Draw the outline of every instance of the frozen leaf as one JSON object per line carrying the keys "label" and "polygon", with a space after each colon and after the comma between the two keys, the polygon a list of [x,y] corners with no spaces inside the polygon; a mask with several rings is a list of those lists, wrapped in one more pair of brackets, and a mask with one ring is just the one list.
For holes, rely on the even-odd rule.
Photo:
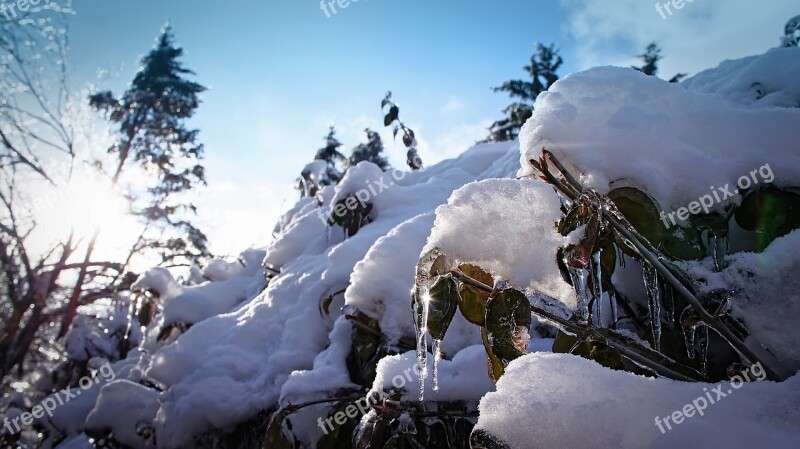
{"label": "frozen leaf", "polygon": [[[459,308],[463,316],[470,322],[479,326],[485,326],[486,307],[489,297],[489,293],[471,286],[462,282],[459,287]],[[467,264],[463,264],[459,266],[459,270],[466,275],[481,282],[489,287],[493,287],[493,280],[491,275],[475,265]]]}
{"label": "frozen leaf", "polygon": [[[666,228],[660,219],[659,210],[653,199],[645,193],[632,187],[622,187],[611,191],[608,196],[637,232],[647,239],[654,247],[659,247],[666,233]],[[617,244],[625,253],[638,258],[638,254],[621,241]]]}
{"label": "frozen leaf", "polygon": [[486,328],[481,328],[481,336],[487,358],[487,367],[489,377],[495,384],[504,373],[504,365],[500,359],[493,353],[488,338],[488,334]]}
{"label": "frozen leaf", "polygon": [[428,330],[432,338],[436,340],[442,340],[453,318],[458,307],[458,294],[456,282],[449,274],[437,278],[428,293],[430,298],[427,323]]}
{"label": "frozen leaf", "polygon": [[520,291],[513,289],[505,289],[492,295],[488,301],[486,317],[486,327],[489,341],[492,352],[503,361],[508,362],[524,355],[531,323],[531,307],[526,296]]}

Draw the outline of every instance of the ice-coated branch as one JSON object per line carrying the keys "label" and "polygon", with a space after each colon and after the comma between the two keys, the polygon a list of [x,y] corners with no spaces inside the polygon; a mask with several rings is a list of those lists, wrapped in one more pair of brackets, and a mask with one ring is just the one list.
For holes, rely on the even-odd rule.
{"label": "ice-coated branch", "polygon": [[[581,324],[565,319],[532,304],[531,311],[535,314],[556,323],[569,332],[586,341],[595,341],[605,345],[617,351],[623,356],[637,364],[650,369],[658,374],[671,379],[694,382],[703,380],[703,376],[698,372],[688,367],[681,365],[659,353],[643,346],[609,329],[599,329],[590,323]],[[451,274],[459,281],[488,293],[492,293],[493,289],[487,285],[457,270],[452,270]],[[674,367],[671,368],[651,358],[658,358]]]}
{"label": "ice-coated branch", "polygon": [[[611,227],[628,241],[638,253],[660,273],[668,283],[696,309],[704,321],[729,342],[741,355],[752,363],[761,362],[771,380],[784,380],[793,375],[779,361],[760,344],[751,338],[748,345],[740,339],[717,317],[708,312],[699,300],[687,286],[677,278],[671,269],[662,262],[666,259],[647,239],[637,232],[612,203],[607,201],[596,205]],[[577,200],[576,192],[586,192],[585,188],[580,183],[550,151],[543,149],[543,154],[538,161],[531,159],[530,163],[534,168],[542,173],[547,181],[555,180],[557,182],[550,182],[561,194],[573,201]],[[562,176],[561,180],[551,173],[547,163],[549,159]]]}

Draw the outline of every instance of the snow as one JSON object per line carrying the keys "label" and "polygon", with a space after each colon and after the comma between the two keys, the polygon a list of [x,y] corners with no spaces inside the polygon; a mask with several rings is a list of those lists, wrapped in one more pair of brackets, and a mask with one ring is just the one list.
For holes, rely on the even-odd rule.
{"label": "snow", "polygon": [[[543,148],[550,150],[578,176],[584,185],[605,194],[614,187],[611,183],[622,183],[640,188],[655,198],[664,212],[674,211],[711,192],[711,188],[729,184],[734,191],[738,179],[766,165],[774,168],[775,184],[779,186],[797,185],[800,178],[800,155],[795,144],[800,140],[800,107],[774,107],[778,105],[798,105],[796,75],[800,69],[800,48],[773,51],[758,57],[726,62],[718,69],[701,73],[698,81],[692,79],[678,85],[628,69],[613,67],[601,67],[566,76],[537,98],[535,105],[536,113],[524,126],[520,135],[522,154],[520,175],[533,173],[528,159],[538,159]],[[744,87],[757,82],[767,85],[775,102],[751,107],[745,101],[729,101],[721,95],[742,96]],[[732,199],[715,204],[717,210],[739,199],[737,195]]]}
{"label": "snow", "polygon": [[243,252],[239,257],[236,262],[231,263],[222,259],[214,259],[208,262],[203,271],[203,276],[210,281],[223,281],[228,280],[236,276],[252,276],[258,271],[265,256],[265,251],[251,248]]}
{"label": "snow", "polygon": [[167,269],[159,267],[155,267],[150,269],[139,277],[135,283],[131,285],[131,291],[140,291],[151,290],[156,293],[165,300],[176,296],[182,291],[181,286]]}
{"label": "snow", "polygon": [[788,107],[800,107],[800,86],[797,82],[800,77],[800,65],[797,54],[800,50],[797,46],[790,48],[775,48],[763,55],[747,57],[739,60],[725,61],[716,68],[704,71],[681,83],[686,88],[695,92],[716,94],[735,105],[757,108]]}
{"label": "snow", "polygon": [[800,332],[795,331],[800,313],[800,279],[797,275],[797,269],[800,256],[800,231],[796,230],[789,234],[774,241],[760,254],[746,252],[734,254],[728,258],[729,266],[720,273],[713,273],[713,264],[709,261],[685,263],[685,268],[693,277],[704,280],[700,284],[701,291],[709,291],[719,289],[736,292],[733,298],[733,316],[743,320],[754,338],[767,347],[785,364],[793,370],[800,370]]}
{"label": "snow", "polygon": [[[473,345],[460,350],[451,360],[441,359],[439,366],[439,384],[440,388],[436,391],[432,390],[432,380],[431,376],[426,377],[425,394],[426,401],[477,401],[488,392],[494,390],[494,385],[488,377],[485,352],[482,345]],[[383,395],[393,388],[399,388],[403,390],[402,401],[416,402],[419,395],[419,386],[416,368],[416,352],[410,351],[400,355],[385,357],[378,363],[377,375],[370,392],[371,395]]]}
{"label": "snow", "polygon": [[162,325],[165,326],[179,322],[192,325],[206,319],[229,311],[242,302],[252,297],[264,287],[261,265],[266,253],[262,250],[248,249],[242,253],[235,262],[229,262],[222,259],[211,260],[203,271],[203,278],[209,280],[198,285],[182,286],[176,281],[168,270],[161,268],[150,269],[133,284],[132,290],[152,290],[158,293],[164,308]]}
{"label": "snow", "polygon": [[312,369],[293,371],[282,388],[280,401],[283,406],[289,403],[300,403],[324,397],[340,389],[358,387],[350,381],[346,363],[346,359],[351,348],[351,338],[352,328],[349,322],[343,316],[339,316],[330,334],[330,346],[314,359]]}
{"label": "snow", "polygon": [[556,231],[555,224],[561,217],[560,202],[553,188],[537,180],[490,179],[470,184],[454,192],[447,204],[437,209],[435,226],[424,251],[438,247],[445,255],[461,262],[476,264],[497,277],[507,280],[520,289],[534,289],[560,300],[574,310],[576,306],[575,294],[572,286],[564,282],[558,268],[555,255],[559,247],[564,246],[567,240]]}
{"label": "snow", "polygon": [[377,240],[367,253],[365,257],[355,265],[345,297],[346,304],[351,305],[372,318],[378,319],[381,331],[388,337],[390,345],[396,344],[403,336],[414,336],[414,323],[409,319],[412,289],[414,285],[415,267],[423,246],[433,225],[434,213],[427,213],[415,217],[401,224]]}
{"label": "snow", "polygon": [[137,433],[140,426],[145,426],[152,422],[158,409],[158,395],[157,391],[127,380],[119,380],[103,386],[95,407],[86,419],[86,432],[109,430],[113,433],[115,439],[120,443],[136,447],[142,445],[142,440]]}
{"label": "snow", "polygon": [[[790,449],[800,446],[798,427],[800,420],[800,375],[779,384],[767,381],[746,383],[735,389],[728,381],[717,384],[685,383],[662,378],[653,379],[607,368],[586,359],[564,354],[535,353],[524,356],[510,363],[504,375],[497,384],[497,391],[486,395],[480,402],[480,416],[476,427],[502,440],[513,449],[524,449],[534,447],[598,447],[623,449],[693,447],[728,447],[732,448],[763,447]],[[707,392],[716,400],[717,395],[711,391],[720,384],[725,397],[707,406],[702,417],[696,413],[669,429],[665,425],[663,434],[656,425],[655,418],[671,415]]]}

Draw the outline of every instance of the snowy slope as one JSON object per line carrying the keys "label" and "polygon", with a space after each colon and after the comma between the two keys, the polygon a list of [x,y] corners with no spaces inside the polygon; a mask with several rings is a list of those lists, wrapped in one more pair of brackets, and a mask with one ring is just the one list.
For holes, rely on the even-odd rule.
{"label": "snowy slope", "polygon": [[[218,281],[191,287],[181,287],[160,269],[152,270],[135,286],[160,292],[170,319],[195,323],[186,333],[149,355],[144,377],[164,391],[142,394],[143,387],[119,378],[103,389],[88,422],[90,429],[109,428],[129,445],[144,416],[153,415],[152,424],[160,448],[192,447],[192,438],[212,429],[228,429],[279,402],[326,395],[337,388],[350,386],[344,361],[350,346],[350,324],[341,318],[333,325],[320,314],[320,300],[347,287],[346,301],[376,319],[392,339],[413,335],[413,325],[408,314],[416,261],[433,224],[433,212],[458,187],[482,178],[512,176],[517,169],[518,145],[513,143],[478,145],[460,156],[418,172],[383,172],[368,162],[352,168],[336,188],[326,188],[321,192],[325,205],[309,199],[302,200],[282,218],[275,241],[268,249],[263,264],[280,270],[265,290],[247,299],[243,305],[227,314],[223,313],[237,305],[243,292],[263,284],[262,270],[245,269],[234,272],[216,262],[212,271]],[[347,240],[339,227],[329,228],[324,222],[336,200],[370,186],[387,186],[372,189],[373,221]],[[464,334],[453,331],[452,353],[481,341],[477,331],[463,323]],[[122,408],[126,391],[133,398],[127,406],[140,411],[127,417],[110,413],[111,404]],[[192,304],[206,304],[197,311]],[[116,415],[117,419],[103,419],[99,417]],[[79,416],[87,411],[71,410]],[[151,340],[144,346],[155,347]]]}

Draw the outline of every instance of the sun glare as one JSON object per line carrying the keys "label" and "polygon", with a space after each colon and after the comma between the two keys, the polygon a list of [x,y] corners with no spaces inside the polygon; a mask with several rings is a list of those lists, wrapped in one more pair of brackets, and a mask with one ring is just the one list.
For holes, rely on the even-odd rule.
{"label": "sun glare", "polygon": [[40,240],[43,244],[48,245],[55,241],[61,241],[73,231],[76,239],[81,239],[83,244],[89,241],[94,233],[99,229],[99,235],[95,249],[94,260],[115,260],[126,255],[141,229],[135,217],[130,214],[131,206],[121,193],[113,189],[109,182],[91,175],[83,176],[74,176],[66,186],[45,192],[34,200],[34,214],[39,224]]}

